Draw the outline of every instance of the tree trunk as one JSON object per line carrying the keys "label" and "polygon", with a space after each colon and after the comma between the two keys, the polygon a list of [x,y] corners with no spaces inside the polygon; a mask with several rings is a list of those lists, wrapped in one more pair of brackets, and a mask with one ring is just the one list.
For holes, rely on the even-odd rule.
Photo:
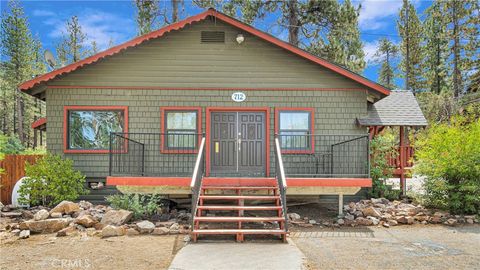
{"label": "tree trunk", "polygon": [[17,133],[19,138],[22,143],[23,144],[25,140],[23,125],[23,114],[23,98],[21,97],[21,93],[19,89],[16,90],[17,94],[17,102],[16,106],[17,108]]}
{"label": "tree trunk", "polygon": [[455,0],[452,4],[453,29],[453,36],[454,40],[453,47],[453,62],[454,66],[453,75],[453,79],[454,97],[458,97],[460,93],[460,82],[461,76],[458,63],[459,62],[460,52],[460,47],[459,49],[460,44],[459,35],[458,31],[459,23],[457,11],[457,7],[458,1]]}
{"label": "tree trunk", "polygon": [[172,8],[172,23],[177,22],[178,20],[178,3],[179,5],[178,1],[180,0],[171,0]]}
{"label": "tree trunk", "polygon": [[[410,80],[409,82],[410,76],[410,58],[409,51],[410,43],[409,24],[409,6],[410,8],[408,1],[405,2],[407,2],[406,13],[406,39],[407,37],[406,44],[406,90],[410,90]],[[415,91],[412,92],[415,94]]]}
{"label": "tree trunk", "polygon": [[297,16],[297,8],[296,1],[294,0],[289,0],[287,4],[288,6],[288,23],[289,39],[289,43],[290,43],[295,46],[298,46],[299,42],[298,36],[299,32],[299,20]]}

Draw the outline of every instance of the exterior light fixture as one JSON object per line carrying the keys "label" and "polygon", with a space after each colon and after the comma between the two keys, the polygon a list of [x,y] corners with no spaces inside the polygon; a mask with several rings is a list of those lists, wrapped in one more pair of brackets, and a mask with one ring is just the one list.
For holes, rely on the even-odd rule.
{"label": "exterior light fixture", "polygon": [[245,38],[243,35],[244,34],[238,34],[236,38],[236,40],[238,44],[242,44],[244,42]]}

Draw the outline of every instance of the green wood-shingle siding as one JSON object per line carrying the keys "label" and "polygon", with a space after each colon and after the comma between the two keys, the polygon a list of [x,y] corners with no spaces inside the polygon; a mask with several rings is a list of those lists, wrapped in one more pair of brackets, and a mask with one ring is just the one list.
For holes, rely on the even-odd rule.
{"label": "green wood-shingle siding", "polygon": [[[108,154],[63,154],[63,107],[76,105],[93,106],[129,106],[129,132],[160,132],[160,106],[202,106],[202,131],[205,131],[205,119],[206,107],[270,107],[270,124],[271,148],[273,152],[274,120],[274,109],[280,107],[315,107],[315,134],[365,134],[365,129],[356,126],[356,118],[367,115],[367,94],[359,84],[321,67],[284,50],[245,33],[245,42],[240,45],[235,42],[235,37],[240,31],[223,23],[207,20],[168,34],[160,39],[150,41],[51,81],[48,85],[65,86],[97,86],[112,87],[112,89],[79,88],[75,89],[55,88],[47,88],[47,109],[48,129],[47,146],[49,151],[63,155],[74,160],[75,166],[89,177],[105,177],[108,173]],[[160,90],[144,89],[140,87],[182,88],[238,88],[242,89],[267,88],[356,88],[351,91],[340,90],[330,91],[291,91],[245,90],[247,101],[240,103],[233,102],[230,95],[235,91],[215,90]],[[226,44],[200,43],[200,32],[209,31],[226,31]],[[114,89],[118,86],[124,88],[135,87],[140,89]],[[271,153],[272,171],[274,159]]]}
{"label": "green wood-shingle siding", "polygon": [[[251,35],[244,33],[245,42],[240,45],[236,43],[235,36],[242,31],[224,23],[207,20],[186,27],[182,30],[169,33],[158,39],[148,41],[140,45],[81,69],[60,78],[54,80],[48,85],[127,86],[167,87],[208,87],[231,88],[256,88],[260,87],[279,88],[366,88],[357,83],[340,75]],[[226,40],[224,44],[208,43],[200,43],[201,31],[226,31]]]}
{"label": "green wood-shingle siding", "polygon": [[[193,91],[167,90],[122,90],[100,89],[47,89],[47,104],[48,132],[47,142],[48,150],[63,155],[63,105],[81,105],[104,106],[112,105],[129,107],[129,132],[160,132],[160,106],[202,106],[202,131],[205,131],[205,119],[206,107],[270,107],[270,125],[271,151],[273,151],[273,143],[274,107],[315,107],[315,134],[365,134],[365,129],[356,125],[356,118],[365,115],[367,108],[366,93],[362,91],[245,91],[247,98],[246,102],[238,103],[231,100],[232,91],[209,90]],[[64,154],[69,158],[74,159],[76,167],[85,173],[89,177],[105,177],[108,173],[108,154]],[[274,161],[271,157],[272,169]]]}

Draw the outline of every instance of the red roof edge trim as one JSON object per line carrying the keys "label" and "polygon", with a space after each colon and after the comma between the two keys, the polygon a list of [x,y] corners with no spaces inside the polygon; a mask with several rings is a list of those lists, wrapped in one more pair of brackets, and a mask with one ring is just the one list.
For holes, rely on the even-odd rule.
{"label": "red roof edge trim", "polygon": [[31,125],[32,128],[35,129],[39,128],[41,126],[46,124],[47,122],[47,121],[46,117],[41,117],[43,118],[40,118],[33,122]]}
{"label": "red roof edge trim", "polygon": [[105,57],[114,55],[130,47],[134,47],[142,43],[151,39],[157,38],[171,31],[184,28],[186,25],[203,20],[215,12],[212,10],[208,10],[199,14],[178,22],[141,36],[135,38],[122,44],[118,45],[94,55],[66,66],[34,78],[19,85],[19,90],[25,91],[33,87],[37,84],[51,80],[62,74],[69,73],[83,66],[94,63]]}
{"label": "red roof edge trim", "polygon": [[386,95],[390,95],[390,90],[382,86],[359,75],[345,69],[326,60],[322,59],[303,50],[246,24],[213,9],[210,9],[204,12],[147,34],[136,38],[80,61],[76,62],[64,67],[40,76],[19,85],[19,89],[24,91],[29,89],[37,84],[51,80],[62,74],[71,72],[83,66],[97,62],[99,59],[116,54],[125,49],[136,46],[148,40],[160,37],[166,33],[175,30],[183,29],[186,25],[206,19],[208,16],[212,16],[226,23],[236,27],[262,39],[266,41],[274,44],[297,55],[320,65],[335,72],[351,79],[367,87]]}

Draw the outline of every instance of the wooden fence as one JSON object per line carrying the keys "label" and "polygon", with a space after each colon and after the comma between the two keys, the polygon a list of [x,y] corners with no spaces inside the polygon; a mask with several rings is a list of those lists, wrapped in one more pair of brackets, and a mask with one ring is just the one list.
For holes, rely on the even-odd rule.
{"label": "wooden fence", "polygon": [[42,157],[42,155],[6,155],[4,159],[0,161],[0,167],[4,170],[3,174],[0,174],[0,199],[3,204],[11,204],[11,199],[12,191],[17,181],[25,175],[25,166],[26,162],[35,163],[38,158]]}

